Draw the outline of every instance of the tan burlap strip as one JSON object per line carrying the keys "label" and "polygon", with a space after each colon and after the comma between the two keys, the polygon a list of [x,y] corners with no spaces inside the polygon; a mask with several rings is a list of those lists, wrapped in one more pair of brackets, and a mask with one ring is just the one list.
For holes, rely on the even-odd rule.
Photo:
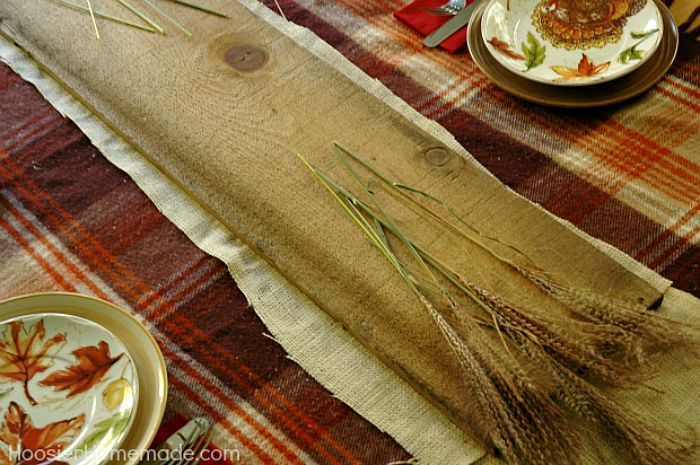
{"label": "tan burlap strip", "polygon": [[[273,335],[295,361],[338,397],[378,427],[392,436],[423,464],[471,464],[484,454],[459,430],[293,287],[239,242],[220,224],[182,193],[172,182],[114,134],[58,85],[39,70],[35,63],[6,41],[0,41],[0,57],[25,79],[33,83],[60,112],[74,121],[111,162],[129,174],[160,210],[203,250],[225,262],[237,283]],[[664,375],[653,383],[666,394],[661,398],[646,391],[624,394],[625,401],[665,422],[671,420],[681,427],[700,419],[700,392],[692,388],[700,373],[679,367],[672,353],[665,366]],[[253,11],[367,89],[387,104],[450,145],[456,143],[441,127],[421,117],[379,83],[367,76],[307,30],[287,24],[256,2],[243,2]],[[634,273],[643,277],[660,289],[668,284],[664,279],[615,249],[587,237]],[[698,322],[700,303],[691,296],[672,289],[664,305],[669,311],[680,312]],[[603,463],[597,452],[591,452],[589,464]]]}

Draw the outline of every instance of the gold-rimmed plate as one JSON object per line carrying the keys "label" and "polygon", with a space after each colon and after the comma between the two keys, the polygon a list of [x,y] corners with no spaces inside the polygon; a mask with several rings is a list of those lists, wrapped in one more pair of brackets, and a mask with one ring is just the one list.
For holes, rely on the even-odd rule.
{"label": "gold-rimmed plate", "polygon": [[[113,442],[113,432],[106,434],[107,453],[118,449],[115,453],[105,455],[105,450],[94,456],[89,455],[91,448],[81,448],[90,435],[95,433],[95,422],[90,430],[84,420],[81,425],[64,422],[36,422],[27,434],[39,437],[39,429],[44,428],[43,437],[56,436],[52,444],[44,445],[44,453],[58,454],[54,459],[69,464],[102,463],[107,460],[114,465],[133,465],[139,461],[139,454],[149,447],[163,417],[167,394],[167,375],[163,357],[154,338],[144,326],[127,312],[108,302],[96,298],[70,293],[43,293],[23,296],[0,302],[0,319],[5,325],[11,340],[20,320],[26,335],[17,343],[21,353],[33,343],[32,356],[24,359],[36,362],[38,356],[51,354],[52,359],[42,363],[29,363],[35,368],[48,367],[34,374],[29,382],[30,394],[41,396],[41,400],[81,389],[89,385],[83,392],[94,391],[95,408],[111,411],[110,406],[129,407],[129,396],[135,405],[130,405],[131,418]],[[25,411],[37,413],[30,401],[21,401]],[[61,439],[68,428],[73,428],[72,441]],[[116,365],[124,364],[127,359],[134,373]],[[124,378],[132,385],[132,392],[123,383]],[[11,444],[0,444],[1,448],[10,450]],[[86,420],[91,413],[92,407],[84,412]],[[61,449],[73,453],[60,456]],[[80,351],[84,347],[93,347],[92,351]],[[69,346],[64,345],[72,336],[73,341]],[[50,380],[44,387],[40,384],[46,379]],[[76,337],[76,329],[84,335]],[[4,416],[17,414],[9,411]],[[100,380],[95,380],[95,376],[100,374]]]}
{"label": "gold-rimmed plate", "polygon": [[13,462],[36,463],[52,462],[74,465],[96,465],[106,462],[110,451],[120,446],[135,418],[139,394],[138,377],[134,363],[121,341],[97,323],[80,317],[58,313],[35,313],[0,321],[0,419],[0,451]]}
{"label": "gold-rimmed plate", "polygon": [[488,50],[499,63],[524,78],[552,85],[567,86],[582,86],[598,84],[618,78],[633,71],[651,58],[661,42],[664,27],[661,12],[653,0],[514,0],[491,0],[482,17],[482,37]]}
{"label": "gold-rimmed plate", "polygon": [[677,26],[668,8],[659,1],[654,0],[661,14],[663,25],[663,35],[657,50],[646,62],[630,73],[616,79],[593,86],[575,87],[554,86],[530,80],[510,71],[499,63],[487,48],[482,36],[482,16],[489,2],[483,2],[474,13],[469,24],[467,41],[471,55],[477,65],[487,77],[502,89],[520,98],[543,105],[566,108],[586,108],[597,107],[619,103],[637,96],[647,91],[663,78],[675,59],[679,42],[679,34]]}

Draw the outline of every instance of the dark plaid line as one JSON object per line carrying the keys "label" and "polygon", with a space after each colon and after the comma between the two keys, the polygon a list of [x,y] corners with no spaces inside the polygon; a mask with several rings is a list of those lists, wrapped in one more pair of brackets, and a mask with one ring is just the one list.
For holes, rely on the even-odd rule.
{"label": "dark plaid line", "polygon": [[[676,59],[672,68],[672,72],[680,68],[686,70],[680,74],[681,79],[696,86],[700,86],[700,39],[700,26],[693,30],[681,33],[678,52]],[[700,7],[695,11],[700,11]]]}
{"label": "dark plaid line", "polygon": [[675,287],[682,289],[696,296],[700,297],[700,246],[692,246],[664,270],[664,276],[673,281]]}
{"label": "dark plaid line", "polygon": [[683,34],[689,35],[692,39],[696,39],[700,37],[700,26],[693,29],[690,29],[692,25],[699,16],[700,18],[700,6],[697,6],[686,21],[679,25],[679,31]]}

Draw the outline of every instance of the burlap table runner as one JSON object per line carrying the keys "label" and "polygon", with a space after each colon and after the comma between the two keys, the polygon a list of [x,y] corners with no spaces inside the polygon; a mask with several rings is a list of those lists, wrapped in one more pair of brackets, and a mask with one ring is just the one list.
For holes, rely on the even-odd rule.
{"label": "burlap table runner", "polygon": [[127,173],[163,214],[188,236],[201,249],[224,262],[239,287],[273,336],[285,349],[290,356],[323,385],[367,419],[394,438],[422,463],[468,465],[483,456],[483,452],[461,431],[353,338],[326,314],[233,236],[225,227],[190,199],[172,182],[113,132],[39,68],[35,62],[6,40],[0,38],[0,58],[22,77],[36,86],[45,98],[64,116],[74,121],[110,162]]}
{"label": "burlap table runner", "polygon": [[[5,41],[0,46],[0,55],[23,77],[36,85],[42,93],[61,113],[74,120],[111,162],[128,173],[163,213],[201,248],[225,262],[234,278],[272,334],[285,348],[290,356],[341,399],[380,428],[388,432],[422,463],[472,463],[483,455],[468,438],[340,328],[334,322],[239,242],[220,224],[189,199],[164,176],[118,138],[37,68],[35,64]],[[676,420],[682,423],[696,423],[700,410],[697,406],[699,394],[689,395],[689,388],[697,378],[697,370],[678,370],[674,355],[670,354],[662,377],[654,382],[666,392],[662,398],[644,393],[624,393],[625,401],[651,412],[662,421]],[[306,30],[291,26],[279,25],[290,36],[373,92],[398,111],[407,111],[406,107],[384,87],[369,78]],[[663,305],[665,310],[682,314],[690,321],[697,321],[698,299],[672,289]],[[598,243],[619,261],[659,286],[665,285],[661,278],[624,255],[602,243]],[[250,1],[247,6],[262,16],[270,16],[269,11]],[[598,457],[593,453],[590,463],[600,463]],[[410,113],[410,117],[418,118],[417,114]]]}

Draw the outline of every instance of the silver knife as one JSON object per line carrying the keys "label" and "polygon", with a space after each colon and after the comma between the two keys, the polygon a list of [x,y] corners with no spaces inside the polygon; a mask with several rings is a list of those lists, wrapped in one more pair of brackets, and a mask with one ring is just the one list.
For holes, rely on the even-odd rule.
{"label": "silver knife", "polygon": [[436,47],[464,26],[468,24],[474,10],[479,2],[479,0],[475,0],[456,15],[431,34],[424,39],[423,44],[428,47]]}

